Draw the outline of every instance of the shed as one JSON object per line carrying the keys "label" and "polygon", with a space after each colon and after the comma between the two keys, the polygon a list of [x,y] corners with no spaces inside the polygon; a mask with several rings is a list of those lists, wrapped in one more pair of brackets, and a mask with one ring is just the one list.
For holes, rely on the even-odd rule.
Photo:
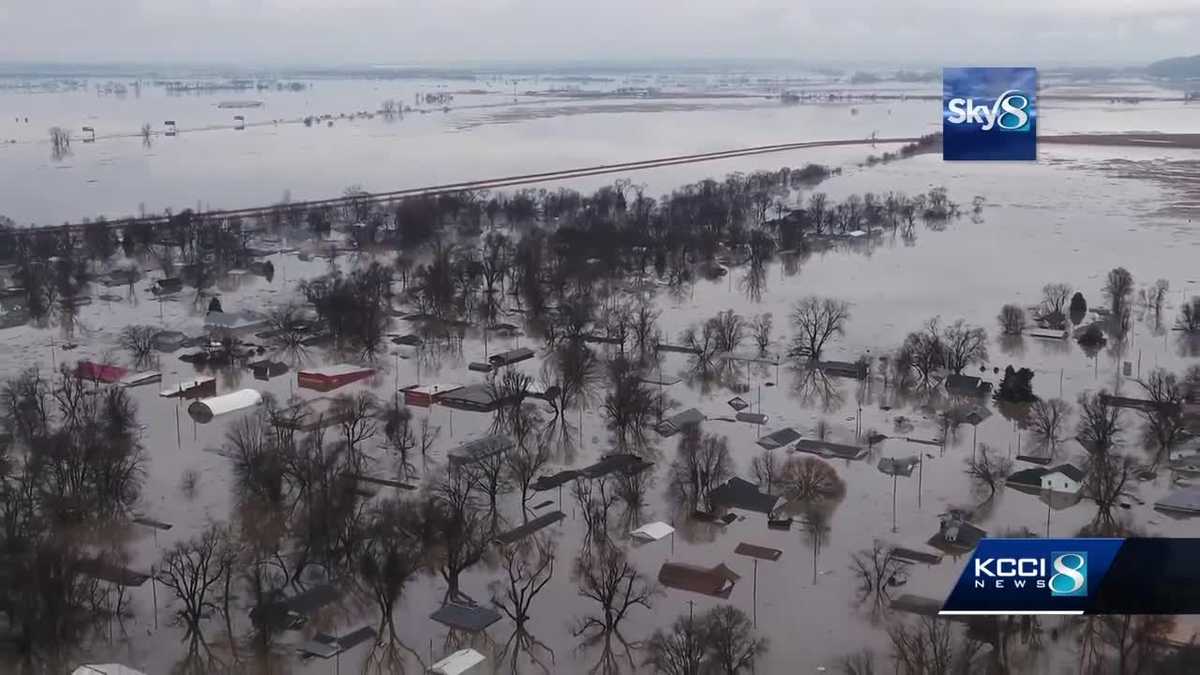
{"label": "shed", "polygon": [[736,547],[734,553],[756,559],[770,561],[777,561],[782,555],[782,550],[741,542]]}
{"label": "shed", "polygon": [[635,539],[646,541],[657,541],[668,536],[674,532],[675,528],[668,524],[662,521],[658,521],[646,524],[630,532],[630,535]]}
{"label": "shed", "polygon": [[464,442],[448,453],[448,459],[451,465],[458,466],[475,463],[492,456],[506,453],[514,447],[514,442],[506,436],[496,434],[492,434],[483,437]]}
{"label": "shed", "polygon": [[795,444],[796,451],[811,453],[824,457],[832,457],[850,460],[860,460],[868,454],[868,450],[862,447],[835,443],[812,439],[802,439]]}
{"label": "shed", "polygon": [[338,364],[331,366],[314,369],[299,370],[297,374],[297,383],[299,387],[325,392],[371,377],[376,371],[372,368],[348,364]]}
{"label": "shed", "polygon": [[714,505],[758,512],[768,515],[773,512],[781,497],[764,493],[759,490],[758,486],[739,477],[733,477],[725,483],[712,490],[709,496]]}
{"label": "shed", "polygon": [[660,569],[658,580],[664,586],[721,598],[728,598],[736,582],[741,577],[722,563],[710,568],[706,568],[690,564],[667,562]]}
{"label": "shed", "polygon": [[438,401],[442,395],[463,388],[460,384],[433,383],[424,385],[416,384],[401,388],[404,395],[404,401],[406,405],[422,407],[429,407]]}
{"label": "shed", "polygon": [[262,401],[262,395],[255,389],[243,389],[231,393],[219,396],[197,400],[189,406],[188,413],[198,422],[205,423],[217,416],[260,405]]}
{"label": "shed", "polygon": [[746,412],[738,412],[735,416],[736,420],[740,422],[745,422],[758,425],[764,425],[768,420],[768,416],[760,413]]}
{"label": "shed", "polygon": [[690,408],[665,419],[656,426],[656,431],[661,435],[665,437],[671,436],[682,430],[685,426],[693,424],[699,424],[706,419],[704,414],[696,408]]}
{"label": "shed", "polygon": [[1071,464],[1066,463],[1048,470],[1041,478],[1040,487],[1045,490],[1070,494],[1078,494],[1082,488],[1085,476],[1084,471]]}
{"label": "shed", "polygon": [[202,398],[216,395],[216,379],[212,377],[198,377],[190,380],[182,381],[160,392],[160,397],[173,398]]}
{"label": "shed", "polygon": [[103,383],[116,383],[121,381],[128,373],[127,369],[115,365],[94,363],[89,361],[79,361],[74,374],[78,378]]}
{"label": "shed", "polygon": [[479,633],[502,618],[499,613],[487,607],[476,605],[465,605],[450,603],[441,607],[430,615],[431,619],[448,627],[471,633]]}
{"label": "shed", "polygon": [[534,350],[527,348],[519,348],[510,350],[488,357],[488,363],[494,367],[501,367],[509,365],[532,358],[535,354]]}
{"label": "shed", "polygon": [[467,648],[455,652],[435,663],[431,666],[429,672],[438,675],[462,675],[470,672],[478,665],[486,661],[486,657],[473,649]]}

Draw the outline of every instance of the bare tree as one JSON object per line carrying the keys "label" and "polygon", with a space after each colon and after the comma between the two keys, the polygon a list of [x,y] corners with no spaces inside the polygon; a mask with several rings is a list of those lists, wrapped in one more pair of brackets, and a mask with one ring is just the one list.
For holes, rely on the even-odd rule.
{"label": "bare tree", "polygon": [[496,453],[482,458],[468,465],[464,469],[472,482],[476,490],[486,498],[487,502],[488,514],[493,518],[493,528],[499,516],[498,501],[500,495],[508,493],[512,490],[512,485],[509,479],[509,464],[506,458],[507,453]]}
{"label": "bare tree", "polygon": [[548,653],[553,661],[554,652],[531,635],[526,628],[530,608],[535,598],[553,578],[556,553],[554,541],[536,535],[520,542],[500,547],[498,560],[506,577],[492,581],[489,585],[492,603],[517,625],[512,635],[496,657],[498,663],[502,662],[511,649],[511,673],[519,672],[518,662],[520,653],[525,653],[546,675],[550,672],[534,653],[535,647]]}
{"label": "bare tree", "polygon": [[1077,425],[1077,437],[1090,454],[1106,454],[1121,443],[1123,430],[1120,420],[1120,410],[1108,404],[1105,391],[1089,395],[1081,394],[1078,400],[1080,415]]}
{"label": "bare tree", "polygon": [[217,602],[218,584],[225,575],[228,567],[235,563],[236,553],[230,544],[232,535],[225,526],[213,523],[193,538],[176,544],[166,552],[160,562],[156,577],[157,581],[173,592],[182,605],[175,613],[176,622],[185,627],[185,640],[189,640],[193,650],[197,646],[206,644],[201,627],[202,621],[211,613],[218,613],[221,609]]}
{"label": "bare tree", "polygon": [[1042,313],[1040,318],[1046,321],[1052,326],[1056,327],[1065,325],[1067,304],[1072,292],[1070,285],[1063,283],[1051,283],[1045,285],[1042,290],[1043,295],[1042,304]]}
{"label": "bare tree", "polygon": [[680,496],[695,507],[710,511],[714,508],[710,498],[711,491],[732,477],[733,464],[726,437],[702,433],[698,425],[689,425],[683,429],[678,445],[676,457],[671,466],[672,489]]}
{"label": "bare tree", "polygon": [[1133,291],[1134,281],[1132,274],[1123,267],[1117,267],[1108,272],[1103,290],[1105,297],[1109,298],[1111,311],[1114,318],[1121,317],[1127,308],[1129,298]]}
{"label": "bare tree", "polygon": [[1200,332],[1200,296],[1192,296],[1188,301],[1184,303],[1181,309],[1180,327],[1188,333],[1195,333]]}
{"label": "bare tree", "polygon": [[861,600],[870,600],[873,608],[878,609],[884,606],[889,600],[889,590],[897,574],[906,568],[906,564],[894,555],[892,547],[876,541],[872,549],[851,554],[851,571],[857,581]]}
{"label": "bare tree", "polygon": [[718,352],[735,351],[743,340],[748,326],[744,318],[732,310],[728,309],[719,313],[708,321],[712,326],[712,332],[715,337],[715,347]]}
{"label": "bare tree", "polygon": [[688,616],[680,616],[675,620],[669,633],[657,628],[644,646],[648,653],[644,665],[651,666],[655,672],[670,675],[701,675],[706,656],[706,646],[703,620]]}
{"label": "bare tree", "polygon": [[875,665],[876,661],[874,652],[869,649],[864,649],[858,652],[844,656],[839,661],[838,667],[841,671],[842,675],[876,675],[876,670]]}
{"label": "bare tree", "polygon": [[69,131],[61,127],[55,126],[49,130],[50,141],[52,152],[52,156],[55,160],[59,160],[70,154],[71,150],[71,139]]}
{"label": "bare tree", "polygon": [[753,459],[751,470],[758,484],[768,493],[772,493],[779,484],[782,467],[772,450],[765,450]]}
{"label": "bare tree", "polygon": [[778,481],[781,490],[787,499],[797,501],[827,501],[841,499],[845,492],[845,484],[831,465],[820,458],[808,456],[809,457],[791,457],[783,464]]}
{"label": "bare tree", "polygon": [[155,347],[155,337],[159,331],[152,326],[142,325],[130,325],[122,329],[118,337],[118,343],[120,347],[128,352],[137,366],[141,367],[151,362]]}
{"label": "bare tree", "polygon": [[790,354],[796,358],[806,360],[819,360],[823,349],[829,340],[844,333],[845,324],[850,318],[849,303],[831,298],[820,298],[816,296],[809,296],[798,301],[793,307],[791,319],[796,332]]}
{"label": "bare tree", "polygon": [[609,427],[614,433],[618,447],[624,450],[642,447],[646,441],[646,430],[654,414],[654,395],[642,382],[633,363],[622,358],[614,359],[610,367],[610,377],[611,387],[604,400],[603,408]]}
{"label": "bare tree", "polygon": [[910,370],[915,376],[916,384],[922,387],[929,387],[933,385],[938,372],[945,366],[947,350],[938,327],[938,321],[935,317],[929,321],[924,330],[910,333],[905,340],[894,359],[897,371],[897,379],[902,383]]}
{"label": "bare tree", "polygon": [[1136,468],[1132,458],[1109,450],[1104,452],[1092,452],[1086,467],[1087,473],[1084,484],[1087,493],[1096,504],[1097,510],[1088,532],[1089,536],[1121,536],[1125,532],[1117,517],[1120,500],[1125,489],[1134,476]]}
{"label": "bare tree", "polygon": [[752,330],[754,341],[757,346],[759,355],[765,355],[772,339],[773,321],[772,313],[767,312],[754,316],[752,324]]}
{"label": "bare tree", "polygon": [[599,604],[599,616],[586,616],[577,623],[573,632],[577,637],[595,629],[600,635],[619,633],[620,623],[632,609],[639,606],[648,609],[652,609],[653,598],[660,592],[628,559],[624,551],[607,542],[599,542],[586,547],[576,561],[574,575],[579,584],[579,595]]}
{"label": "bare tree", "polygon": [[461,573],[483,559],[487,551],[493,532],[478,504],[478,497],[473,490],[473,483],[465,471],[452,470],[434,486],[424,505],[426,524],[426,545],[434,553],[435,565],[448,586],[443,601],[472,601],[460,588]]}
{"label": "bare tree", "polygon": [[520,494],[523,517],[528,518],[528,502],[531,498],[531,485],[541,471],[549,461],[550,457],[549,447],[540,438],[534,443],[521,443],[505,456],[507,477],[510,482]]}
{"label": "bare tree", "polygon": [[421,536],[422,526],[418,509],[412,504],[397,500],[386,500],[373,509],[367,521],[362,545],[357,557],[357,577],[365,592],[375,604],[380,614],[377,642],[367,659],[363,671],[383,673],[404,672],[405,653],[412,655],[424,668],[424,663],[418,653],[403,644],[398,635],[394,620],[396,610],[405,588],[422,567],[425,551]]}
{"label": "bare tree", "polygon": [[948,370],[955,373],[960,373],[969,365],[976,362],[986,361],[988,357],[987,344],[987,335],[983,328],[968,325],[961,319],[943,328],[941,339],[945,352],[945,365]]}
{"label": "bare tree", "polygon": [[339,425],[351,467],[357,472],[363,468],[362,444],[374,437],[378,429],[376,415],[377,401],[372,393],[365,391],[353,395],[346,394],[335,397],[330,414],[339,421]]}
{"label": "bare tree", "polygon": [[1027,421],[1033,435],[1038,444],[1047,449],[1052,457],[1056,455],[1058,444],[1064,440],[1064,434],[1072,409],[1071,405],[1067,401],[1056,399],[1039,399],[1032,404]]}
{"label": "bare tree", "polygon": [[1020,335],[1026,326],[1026,319],[1025,312],[1019,305],[1013,304],[1006,304],[1001,309],[998,318],[1002,331],[1006,335]]}
{"label": "bare tree", "polygon": [[400,480],[405,480],[416,472],[415,468],[411,462],[410,453],[416,447],[417,441],[412,428],[412,412],[407,406],[401,405],[397,396],[383,412],[383,430],[386,441],[385,446],[398,455],[396,467]]}
{"label": "bare tree", "polygon": [[580,475],[573,483],[571,493],[576,502],[585,524],[585,541],[608,541],[609,518],[612,508],[619,499],[615,486],[609,476],[602,476],[592,480]]}
{"label": "bare tree", "polygon": [[1169,281],[1165,279],[1159,278],[1155,283],[1146,293],[1146,301],[1148,308],[1154,312],[1157,321],[1161,315],[1162,309],[1170,289]]}
{"label": "bare tree", "polygon": [[982,644],[969,636],[959,634],[955,625],[942,618],[923,617],[913,623],[896,622],[889,627],[888,634],[893,646],[893,657],[898,675],[968,675],[979,671],[974,661],[982,649]]}
{"label": "bare tree", "polygon": [[1154,368],[1144,380],[1137,381],[1153,405],[1141,410],[1148,434],[1154,441],[1157,447],[1154,456],[1154,467],[1168,459],[1171,448],[1179,439],[1185,430],[1182,412],[1186,394],[1185,385],[1179,381],[1175,375],[1161,368]]}
{"label": "bare tree", "polygon": [[766,653],[768,646],[768,639],[758,637],[749,617],[741,609],[728,605],[720,605],[710,610],[703,618],[704,642],[711,661],[717,672],[726,675],[732,675],[753,670],[759,658]]}
{"label": "bare tree", "polygon": [[980,444],[977,452],[970,458],[966,460],[966,473],[975,485],[988,490],[988,499],[994,496],[997,491],[1004,483],[1012,468],[1012,462],[1008,458],[1002,457],[992,448],[985,444]]}

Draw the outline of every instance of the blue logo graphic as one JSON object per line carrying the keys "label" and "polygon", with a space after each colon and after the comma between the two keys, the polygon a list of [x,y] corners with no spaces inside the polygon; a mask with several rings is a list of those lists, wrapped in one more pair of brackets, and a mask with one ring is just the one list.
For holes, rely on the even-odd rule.
{"label": "blue logo graphic", "polygon": [[1087,596],[1088,591],[1087,582],[1087,552],[1079,551],[1070,552],[1055,552],[1051,554],[1053,573],[1048,583],[1052,596]]}
{"label": "blue logo graphic", "polygon": [[993,614],[1036,613],[1082,613],[1089,609],[1124,540],[1120,539],[985,539],[979,542],[943,605],[942,613]]}
{"label": "blue logo graphic", "polygon": [[943,73],[943,158],[947,160],[1036,160],[1036,97],[1037,75],[1035,68],[944,68]]}

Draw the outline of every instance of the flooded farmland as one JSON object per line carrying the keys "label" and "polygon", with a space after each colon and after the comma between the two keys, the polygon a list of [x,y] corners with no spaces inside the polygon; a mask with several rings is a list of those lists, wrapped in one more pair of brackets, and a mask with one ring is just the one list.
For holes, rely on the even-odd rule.
{"label": "flooded farmland", "polygon": [[[103,579],[86,595],[108,614],[48,643],[8,615],[11,672],[47,672],[63,663],[121,662],[148,672],[416,672],[464,647],[476,649],[496,672],[651,672],[652,636],[679,618],[729,606],[742,610],[766,642],[756,673],[839,672],[843,658],[869,650],[882,673],[891,663],[895,624],[915,617],[889,602],[904,596],[943,599],[970,548],[888,568],[883,587],[865,590],[853,556],[900,547],[938,554],[928,543],[952,511],[993,536],[1075,536],[1098,522],[1097,503],[1027,492],[968,475],[968,461],[983,455],[1012,471],[1038,466],[1016,458],[1044,453],[1024,406],[947,390],[944,362],[923,387],[901,363],[907,336],[964,326],[983,328],[987,339],[956,369],[999,391],[1006,367],[1031,370],[1033,394],[1073,405],[1052,463],[1090,461],[1076,437],[1080,397],[1105,391],[1137,398],[1157,368],[1184,378],[1200,348],[1179,319],[1196,295],[1195,149],[1044,145],[1038,163],[945,163],[935,152],[869,165],[866,157],[901,147],[883,144],[793,151],[567,180],[476,195],[477,205],[427,198],[225,223],[179,214],[164,234],[23,241],[22,256],[5,256],[1,377],[10,383],[35,369],[46,409],[60,406],[59,367],[75,378],[80,361],[160,374],[159,381],[131,386],[89,382],[79,401],[119,386],[137,411],[130,439],[142,452],[135,494],[97,522],[81,519],[67,533],[79,557],[150,575],[139,584]],[[750,87],[738,97],[647,102],[511,96],[508,83],[486,83],[488,93],[456,94],[450,109],[304,125],[305,115],[372,110],[384,99],[469,88],[458,82],[316,81],[303,91],[267,91],[242,130],[214,129],[235,111],[215,107],[228,94],[99,96],[95,91],[0,92],[4,110],[28,108],[36,123],[1,121],[0,208],[20,226],[195,207],[237,207],[339,195],[350,184],[372,191],[796,140],[919,136],[937,130],[934,100],[888,100],[785,106]],[[1122,532],[1189,537],[1196,524],[1153,509],[1179,482],[1158,462],[1143,412],[1120,408],[1121,447],[1141,468],[1113,505]],[[1192,132],[1200,109],[1177,102],[1048,101],[1042,112],[1043,132]],[[228,527],[237,549],[196,608],[170,589],[170,558],[213,525]],[[1046,617],[1037,640],[1004,646],[1006,665],[1051,674],[1079,659],[1080,642],[1063,618]],[[1082,293],[1091,312],[1041,329],[1072,332],[1092,321],[1105,330],[1103,347],[1032,335],[1047,283]],[[7,485],[45,469],[22,463],[38,434],[22,430],[31,395],[11,383],[3,392]],[[614,621],[583,588],[608,566],[605,554],[629,562],[629,586],[649,593]],[[253,389],[266,400],[199,422],[191,399],[161,395],[196,377],[216,379],[208,396]],[[805,352],[793,311],[812,297],[844,303],[846,315],[816,354]],[[43,129],[89,107],[84,117],[113,132],[54,160]],[[614,453],[637,455],[643,470],[577,477],[522,499],[519,477],[543,478],[592,466]],[[733,571],[733,587],[713,594],[682,589],[659,573],[668,562]],[[738,476],[779,499],[769,514],[711,500],[715,488]],[[330,401],[328,428],[279,433],[282,410]],[[461,461],[462,444],[497,434],[510,440],[509,461]],[[430,617],[451,599],[472,619],[499,609],[485,629],[451,628]],[[979,673],[995,657],[1002,628],[971,626]],[[813,456],[840,487],[817,497],[797,486]],[[312,641],[365,627],[379,633],[324,658]],[[491,541],[558,509],[564,516],[512,546]],[[510,582],[538,588],[520,622],[511,617]],[[1118,267],[1133,276],[1114,319],[1107,275]],[[1009,303],[1024,309],[1027,328],[1004,335],[996,317]],[[806,440],[865,451],[856,459],[802,452]],[[704,329],[725,310],[742,319],[733,340]],[[424,518],[421,558],[409,561],[405,525]],[[422,406],[402,389],[444,385],[447,398]],[[127,326],[165,337],[139,359]],[[473,364],[524,347],[534,356],[481,371]],[[486,412],[452,402],[459,386],[484,393]],[[693,408],[704,420],[677,433],[660,423]],[[766,451],[761,439],[789,427],[800,439]],[[643,542],[629,532],[660,521],[674,531]],[[761,480],[764,451],[780,464],[779,486]],[[912,475],[884,474],[879,461],[913,459]],[[776,561],[738,554],[740,543],[776,549]],[[552,549],[551,569],[514,571],[513,555],[533,566]],[[303,386],[308,372],[335,379],[329,392]],[[376,298],[347,310],[341,286]],[[809,177],[775,172],[808,164],[833,170]],[[285,602],[328,586],[329,597],[304,605]],[[756,345],[753,324],[769,314],[774,325]],[[439,499],[472,513],[430,515]],[[266,359],[287,366],[258,375],[249,365]],[[395,600],[391,623],[382,619],[378,598]],[[178,136],[157,134],[165,119],[178,120]],[[136,132],[144,119],[157,128],[148,143]],[[9,492],[12,522],[21,521],[16,492]],[[633,312],[651,323],[639,338]]]}

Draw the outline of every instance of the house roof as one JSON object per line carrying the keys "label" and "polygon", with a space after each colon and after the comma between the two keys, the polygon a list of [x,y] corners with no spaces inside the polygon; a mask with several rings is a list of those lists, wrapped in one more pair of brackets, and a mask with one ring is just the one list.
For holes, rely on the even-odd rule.
{"label": "house roof", "polygon": [[813,439],[801,439],[796,443],[795,450],[823,456],[831,456],[846,459],[860,459],[868,453],[864,447],[829,442]]}
{"label": "house roof", "polygon": [[733,477],[728,481],[710,492],[710,497],[713,503],[717,505],[770,514],[779,500],[779,496],[762,493],[756,485],[738,477]]}
{"label": "house roof", "polygon": [[514,446],[514,442],[505,436],[497,434],[492,434],[480,438],[467,441],[448,453],[449,460],[453,464],[464,464],[476,462],[491,456],[509,451]]}
{"label": "house roof", "polygon": [[548,526],[565,519],[565,514],[560,511],[553,511],[533,519],[518,527],[498,535],[494,539],[497,543],[504,544],[509,544],[519,541],[532,534]]}
{"label": "house roof", "polygon": [[1069,463],[1064,463],[1048,470],[1045,475],[1060,473],[1065,476],[1078,483],[1083,481],[1085,476],[1083,470]]}
{"label": "house roof", "polygon": [[788,427],[773,432],[759,439],[757,444],[766,449],[773,449],[784,446],[799,439],[800,435],[795,429]]}
{"label": "house roof", "polygon": [[373,368],[344,363],[318,368],[311,368],[298,371],[298,376],[323,377],[337,377],[356,374],[367,374],[375,372]]}
{"label": "house roof", "polygon": [[1020,485],[1040,488],[1042,477],[1051,472],[1049,469],[1038,467],[1020,470],[1013,473],[1007,477],[1006,483],[1016,485]]}
{"label": "house roof", "polygon": [[912,475],[914,468],[920,463],[920,459],[915,456],[908,456],[904,457],[884,457],[879,460],[877,467],[881,472],[888,475],[908,477]]}
{"label": "house roof", "polygon": [[467,672],[475,666],[486,661],[486,656],[470,648],[466,648],[453,653],[441,660],[433,664],[430,668],[430,672],[440,675],[461,675]]}
{"label": "house roof", "polygon": [[629,534],[634,538],[646,541],[657,541],[669,535],[675,531],[674,527],[662,521],[655,521],[657,522],[648,523],[634,530]]}
{"label": "house roof", "polygon": [[256,389],[243,389],[228,394],[197,400],[189,406],[188,413],[199,420],[203,420],[250,407],[256,406],[262,403],[262,396]]}
{"label": "house roof", "polygon": [[740,555],[762,560],[773,561],[778,560],[782,555],[782,551],[778,549],[760,546],[742,542],[735,548],[734,553]]}
{"label": "house roof", "polygon": [[669,587],[717,597],[727,598],[740,576],[722,563],[710,568],[706,568],[690,564],[667,562],[662,565],[658,577],[659,583]]}
{"label": "house roof", "polygon": [[113,663],[105,664],[83,664],[73,670],[70,675],[145,675],[144,672],[124,665]]}
{"label": "house roof", "polygon": [[471,606],[451,603],[442,606],[429,616],[432,620],[452,628],[463,630],[469,633],[476,633],[481,632],[501,618],[499,613],[489,608],[477,605]]}

